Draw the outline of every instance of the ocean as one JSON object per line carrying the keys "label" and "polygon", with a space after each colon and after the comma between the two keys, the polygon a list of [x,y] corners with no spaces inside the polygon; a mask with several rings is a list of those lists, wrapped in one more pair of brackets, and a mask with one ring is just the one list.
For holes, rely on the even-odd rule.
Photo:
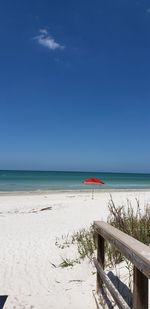
{"label": "ocean", "polygon": [[[63,191],[70,190],[87,190],[90,188],[94,188],[98,190],[113,189],[150,189],[150,174],[139,174],[123,173],[85,172],[74,172],[36,171],[6,171],[2,170],[0,173],[0,192],[13,191],[21,191],[54,190],[59,190]],[[93,177],[100,178],[106,184],[99,186],[91,186],[83,184],[84,180]]]}

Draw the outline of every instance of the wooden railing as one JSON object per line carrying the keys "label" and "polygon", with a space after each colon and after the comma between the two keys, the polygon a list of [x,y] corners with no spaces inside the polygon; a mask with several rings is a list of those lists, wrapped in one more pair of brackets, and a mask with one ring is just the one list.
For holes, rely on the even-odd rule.
{"label": "wooden railing", "polygon": [[148,309],[148,279],[150,279],[150,247],[138,241],[132,237],[124,233],[110,225],[102,221],[94,221],[94,229],[97,235],[97,259],[94,259],[94,263],[96,267],[97,271],[97,293],[102,290],[104,283],[107,288],[111,294],[119,308],[124,309],[128,309],[130,308],[119,292],[115,287],[112,282],[104,271],[104,259],[105,255],[104,248],[104,240],[108,241],[120,252],[134,265],[133,282],[133,293],[132,308],[137,309]]}

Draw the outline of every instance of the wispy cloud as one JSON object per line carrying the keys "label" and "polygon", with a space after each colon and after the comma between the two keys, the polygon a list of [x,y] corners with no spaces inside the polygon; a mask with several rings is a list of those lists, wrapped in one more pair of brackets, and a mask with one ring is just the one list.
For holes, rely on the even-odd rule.
{"label": "wispy cloud", "polygon": [[66,47],[55,41],[55,39],[48,33],[47,29],[40,29],[39,32],[39,34],[35,37],[34,38],[39,44],[49,49],[50,50],[63,49]]}
{"label": "wispy cloud", "polygon": [[150,13],[150,8],[148,8],[147,11],[147,13]]}

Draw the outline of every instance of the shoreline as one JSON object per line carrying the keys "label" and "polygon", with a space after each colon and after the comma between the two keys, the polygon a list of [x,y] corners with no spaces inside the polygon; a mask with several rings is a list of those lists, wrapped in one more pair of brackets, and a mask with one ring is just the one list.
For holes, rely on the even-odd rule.
{"label": "shoreline", "polygon": [[89,191],[88,189],[75,189],[77,190],[71,189],[57,190],[39,190],[41,189],[33,190],[28,190],[20,191],[22,190],[16,191],[0,191],[0,196],[14,196],[18,195],[22,196],[30,195],[34,195],[53,194],[61,194],[72,193],[76,194],[85,193],[92,194],[93,189],[94,190],[94,194],[109,193],[117,193],[130,192],[150,192],[150,188],[118,188],[94,189],[96,188],[92,189],[90,187]]}

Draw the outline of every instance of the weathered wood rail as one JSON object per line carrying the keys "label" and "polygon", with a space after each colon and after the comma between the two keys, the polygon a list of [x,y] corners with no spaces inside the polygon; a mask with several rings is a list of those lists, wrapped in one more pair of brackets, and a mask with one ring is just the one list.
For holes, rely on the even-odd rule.
{"label": "weathered wood rail", "polygon": [[124,309],[128,309],[130,308],[126,302],[115,287],[104,271],[105,254],[104,249],[104,241],[107,240],[130,261],[131,261],[134,266],[133,281],[133,294],[132,309],[148,309],[148,279],[150,279],[150,247],[142,243],[130,236],[124,233],[110,225],[102,221],[94,221],[94,229],[97,235],[97,259],[94,259],[95,266],[97,270],[97,294],[102,289],[104,284],[107,288],[111,294],[119,308]]}

